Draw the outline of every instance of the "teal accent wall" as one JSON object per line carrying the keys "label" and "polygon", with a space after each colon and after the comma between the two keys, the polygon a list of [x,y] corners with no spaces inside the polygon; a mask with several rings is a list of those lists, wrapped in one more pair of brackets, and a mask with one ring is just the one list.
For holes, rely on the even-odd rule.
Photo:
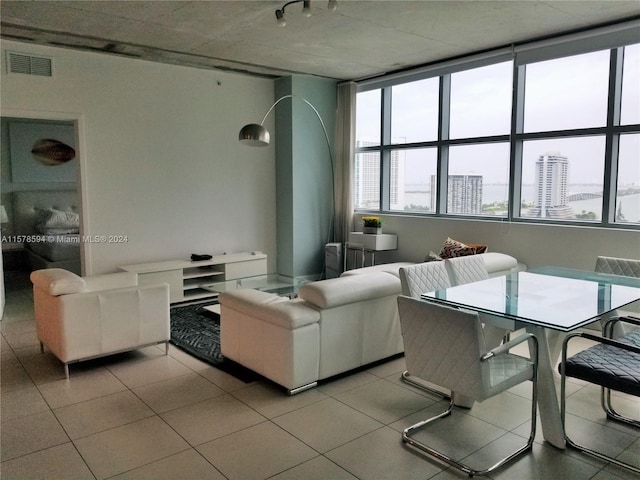
{"label": "teal accent wall", "polygon": [[[299,98],[282,100],[275,109],[276,186],[278,274],[296,279],[303,277],[317,277],[324,271],[324,245],[331,240],[333,201],[331,158],[321,124],[312,108]],[[309,76],[294,76],[278,79],[275,83],[275,100],[285,95],[293,95],[307,99],[316,108],[325,124],[332,151],[334,151],[334,141],[336,106],[336,81]]]}

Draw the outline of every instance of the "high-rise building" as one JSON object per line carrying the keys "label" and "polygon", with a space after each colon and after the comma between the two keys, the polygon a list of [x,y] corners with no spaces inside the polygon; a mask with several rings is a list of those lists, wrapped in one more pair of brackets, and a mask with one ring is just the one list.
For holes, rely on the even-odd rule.
{"label": "high-rise building", "polygon": [[572,218],[574,215],[572,210],[567,203],[567,190],[569,163],[567,157],[557,152],[548,152],[539,156],[535,166],[535,208],[531,211],[531,215],[535,217],[546,218]]}
{"label": "high-rise building", "polygon": [[[380,195],[380,156],[379,151],[358,153],[355,155],[354,176],[354,204],[360,208],[375,208],[379,207]],[[378,145],[374,142],[357,141],[356,148]]]}
{"label": "high-rise building", "polygon": [[[355,155],[354,176],[354,204],[360,208],[379,208],[380,196],[380,151],[360,152]],[[394,150],[391,153],[390,178],[390,206],[392,210],[404,209],[404,187],[405,155],[404,151]],[[380,145],[376,142],[365,141],[356,141],[356,148]]]}
{"label": "high-rise building", "polygon": [[[452,214],[482,214],[483,175],[459,174],[457,175],[448,175],[447,213]],[[436,176],[432,175],[431,180],[432,202],[432,207],[435,211],[436,200],[435,196],[437,191],[436,184]]]}

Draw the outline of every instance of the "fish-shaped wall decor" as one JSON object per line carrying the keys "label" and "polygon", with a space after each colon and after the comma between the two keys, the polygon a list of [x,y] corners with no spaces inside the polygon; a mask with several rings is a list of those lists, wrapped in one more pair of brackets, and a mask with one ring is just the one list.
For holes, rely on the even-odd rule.
{"label": "fish-shaped wall decor", "polygon": [[38,161],[45,165],[55,166],[63,164],[75,158],[76,154],[75,149],[64,143],[54,139],[40,139],[34,143],[31,152]]}

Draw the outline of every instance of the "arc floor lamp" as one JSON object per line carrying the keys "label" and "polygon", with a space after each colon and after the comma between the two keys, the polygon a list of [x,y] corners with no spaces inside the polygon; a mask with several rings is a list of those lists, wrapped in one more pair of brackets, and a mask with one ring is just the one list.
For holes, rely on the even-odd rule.
{"label": "arc floor lamp", "polygon": [[266,127],[263,125],[267,117],[280,102],[286,99],[297,99],[303,102],[311,108],[320,122],[328,150],[331,170],[331,221],[327,243],[334,241],[335,231],[335,175],[334,158],[329,138],[325,124],[320,114],[314,105],[305,98],[297,95],[288,94],[277,99],[274,103],[267,111],[260,124],[247,124],[240,130],[238,138],[241,143],[249,146],[260,147],[268,146],[270,142],[270,134]]}

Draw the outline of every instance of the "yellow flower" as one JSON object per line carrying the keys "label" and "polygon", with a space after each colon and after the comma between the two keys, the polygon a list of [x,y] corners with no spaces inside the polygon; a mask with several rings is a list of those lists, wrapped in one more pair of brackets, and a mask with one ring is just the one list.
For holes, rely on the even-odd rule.
{"label": "yellow flower", "polygon": [[364,216],[362,218],[365,227],[381,227],[382,223],[380,218],[376,216]]}

